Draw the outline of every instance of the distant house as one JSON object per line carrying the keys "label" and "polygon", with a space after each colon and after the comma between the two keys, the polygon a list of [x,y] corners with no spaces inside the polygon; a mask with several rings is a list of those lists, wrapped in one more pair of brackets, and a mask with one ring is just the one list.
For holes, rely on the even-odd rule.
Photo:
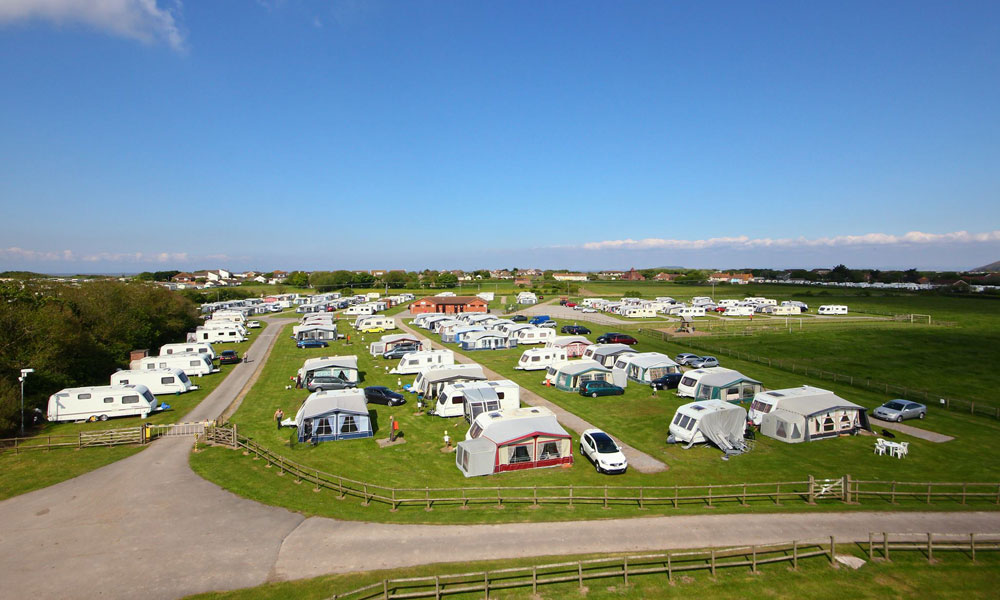
{"label": "distant house", "polygon": [[170,280],[174,283],[193,283],[196,278],[194,274],[187,272],[182,272],[173,276]]}
{"label": "distant house", "polygon": [[672,281],[682,276],[681,274],[661,272],[655,275],[654,279],[658,281]]}
{"label": "distant house", "polygon": [[457,313],[488,313],[488,305],[484,300],[475,296],[433,296],[423,298],[412,303],[409,309],[411,314],[432,313],[452,314]]}
{"label": "distant house", "polygon": [[517,303],[526,305],[535,304],[538,302],[538,298],[534,293],[530,292],[520,292],[517,296]]}
{"label": "distant house", "polygon": [[601,279],[612,280],[616,280],[624,278],[625,273],[621,271],[601,271],[598,276]]}
{"label": "distant house", "polygon": [[588,280],[587,273],[554,273],[553,278],[558,281],[580,281],[584,282]]}
{"label": "distant house", "polygon": [[515,285],[524,285],[528,286],[532,284],[532,279],[528,277],[519,277],[514,279]]}
{"label": "distant house", "polygon": [[625,274],[624,279],[630,281],[642,281],[646,278],[633,267],[629,271],[629,272]]}

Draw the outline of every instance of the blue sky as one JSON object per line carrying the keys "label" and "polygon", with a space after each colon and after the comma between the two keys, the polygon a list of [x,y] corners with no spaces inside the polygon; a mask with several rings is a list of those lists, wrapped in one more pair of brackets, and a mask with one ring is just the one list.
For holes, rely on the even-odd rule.
{"label": "blue sky", "polygon": [[970,268],[1000,259],[1000,3],[863,2],[813,3],[279,1],[4,0],[0,16],[0,267],[53,272],[100,272],[207,267],[272,269],[545,267],[583,269],[643,267],[848,266]]}

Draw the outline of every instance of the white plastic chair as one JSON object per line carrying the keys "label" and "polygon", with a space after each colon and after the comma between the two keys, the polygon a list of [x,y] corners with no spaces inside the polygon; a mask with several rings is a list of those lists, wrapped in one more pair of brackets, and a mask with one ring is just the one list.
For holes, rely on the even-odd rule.
{"label": "white plastic chair", "polygon": [[895,452],[897,458],[900,459],[908,455],[908,442],[901,442],[896,445]]}
{"label": "white plastic chair", "polygon": [[886,444],[886,440],[882,439],[883,438],[878,438],[875,445],[874,449],[874,453],[880,455],[885,455],[887,448]]}

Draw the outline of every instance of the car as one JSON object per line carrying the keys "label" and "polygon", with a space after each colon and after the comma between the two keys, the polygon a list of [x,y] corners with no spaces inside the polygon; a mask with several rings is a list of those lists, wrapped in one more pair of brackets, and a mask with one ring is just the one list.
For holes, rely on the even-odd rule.
{"label": "car", "polygon": [[564,299],[560,299],[559,304],[562,306],[566,306],[568,302]]}
{"label": "car", "polygon": [[651,381],[651,387],[656,390],[676,389],[683,375],[682,373],[669,373]]}
{"label": "car", "polygon": [[597,310],[593,308],[587,307],[588,308],[583,308],[581,312],[586,313],[595,313],[599,312]]}
{"label": "car", "polygon": [[922,404],[902,399],[894,399],[873,410],[872,416],[880,420],[900,422],[904,420],[913,418],[924,419],[928,408]]}
{"label": "car", "polygon": [[239,364],[242,360],[238,354],[236,350],[224,350],[219,356],[219,360],[220,364]]}
{"label": "car", "polygon": [[680,365],[688,365],[689,361],[695,359],[700,358],[700,356],[695,354],[689,353],[681,353],[674,357],[675,362]]}
{"label": "car", "polygon": [[602,344],[621,343],[619,344],[633,345],[638,343],[635,338],[627,334],[615,333],[610,332],[597,337],[597,343]]}
{"label": "car", "polygon": [[625,389],[610,382],[596,380],[586,381],[581,383],[579,389],[580,396],[588,396],[595,398],[600,396],[617,395],[623,395]]}
{"label": "car", "polygon": [[277,313],[277,312],[281,312],[283,310],[281,306],[275,305],[273,305],[269,307],[270,312]]}
{"label": "car", "polygon": [[260,322],[256,320],[251,320],[246,323],[246,327],[249,328],[260,328],[261,326]]}
{"label": "car", "polygon": [[691,359],[687,364],[695,369],[701,368],[718,367],[719,363],[718,359],[712,356],[701,356],[695,359]]}
{"label": "car", "polygon": [[590,334],[591,330],[583,326],[577,325],[566,325],[561,328],[561,332],[564,333],[579,335],[583,335]]}
{"label": "car", "polygon": [[537,327],[540,327],[554,329],[558,326],[556,321],[549,320],[538,324]]}
{"label": "car", "polygon": [[329,344],[325,341],[316,339],[305,339],[297,342],[297,348],[323,348],[328,347]]}
{"label": "car", "polygon": [[620,446],[606,433],[600,429],[592,428],[584,431],[580,438],[580,453],[587,457],[594,465],[597,472],[609,474],[626,473],[628,465],[627,459],[622,452]]}
{"label": "car", "polygon": [[528,319],[525,315],[518,314],[510,316],[510,320],[514,322],[524,322],[528,320]]}
{"label": "car", "polygon": [[383,352],[382,357],[386,359],[399,359],[409,353],[419,351],[419,345],[415,344],[401,344],[394,347],[390,351]]}
{"label": "car", "polygon": [[371,327],[369,328],[360,330],[360,333],[382,333],[386,331],[384,327]]}
{"label": "car", "polygon": [[406,399],[403,395],[393,391],[387,387],[383,386],[370,386],[363,389],[367,403],[381,404],[389,406],[398,406],[406,403]]}
{"label": "car", "polygon": [[578,306],[577,303],[573,302],[568,302],[564,305],[571,308],[574,308]]}
{"label": "car", "polygon": [[352,388],[356,387],[356,384],[344,380],[335,376],[316,376],[307,381],[306,388],[311,392],[317,392],[327,390],[338,390]]}

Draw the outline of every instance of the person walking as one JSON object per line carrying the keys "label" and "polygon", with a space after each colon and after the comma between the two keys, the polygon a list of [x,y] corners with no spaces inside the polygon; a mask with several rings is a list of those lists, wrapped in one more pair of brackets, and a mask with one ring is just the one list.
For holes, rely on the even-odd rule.
{"label": "person walking", "polygon": [[276,426],[279,431],[281,427],[281,422],[284,418],[284,414],[282,409],[278,408],[274,414],[274,419],[276,422]]}

